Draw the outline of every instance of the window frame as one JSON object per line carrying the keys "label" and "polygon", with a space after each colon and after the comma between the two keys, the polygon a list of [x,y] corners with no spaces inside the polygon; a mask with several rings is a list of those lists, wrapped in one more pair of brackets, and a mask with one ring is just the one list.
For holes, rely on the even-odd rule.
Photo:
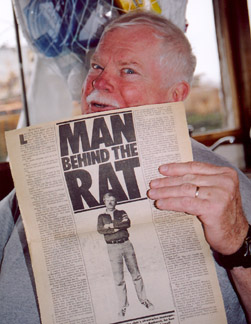
{"label": "window frame", "polygon": [[246,168],[251,168],[251,146],[250,135],[251,105],[251,89],[250,85],[251,81],[251,53],[250,28],[247,1],[233,0],[212,0],[215,19],[215,24],[219,56],[224,103],[226,107],[226,113],[231,109],[233,112],[235,122],[230,121],[230,129],[226,130],[192,136],[197,140],[208,146],[213,144],[218,139],[225,136],[235,136],[236,140],[235,143],[242,143],[244,148]]}

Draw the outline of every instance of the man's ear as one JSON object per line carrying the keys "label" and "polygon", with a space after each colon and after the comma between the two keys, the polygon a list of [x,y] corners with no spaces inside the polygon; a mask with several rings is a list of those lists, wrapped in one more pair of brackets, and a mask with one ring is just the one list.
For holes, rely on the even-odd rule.
{"label": "man's ear", "polygon": [[170,87],[168,93],[169,91],[169,102],[173,102],[184,101],[187,97],[189,93],[190,89],[190,87],[188,83],[184,81],[177,83]]}

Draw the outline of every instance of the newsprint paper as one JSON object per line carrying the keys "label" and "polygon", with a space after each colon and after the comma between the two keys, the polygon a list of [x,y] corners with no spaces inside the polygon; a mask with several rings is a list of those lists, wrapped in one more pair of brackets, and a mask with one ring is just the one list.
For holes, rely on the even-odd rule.
{"label": "newsprint paper", "polygon": [[[193,160],[183,104],[172,103],[108,111],[11,131],[6,134],[10,163],[30,251],[35,278],[40,310],[43,324],[89,324],[96,323],[165,324],[226,323],[225,312],[214,265],[209,248],[204,238],[201,224],[196,217],[182,213],[161,211],[156,209],[146,195],[150,180],[159,177],[158,168],[163,163]],[[111,189],[116,196],[116,211],[109,213],[105,208],[103,197]]]}

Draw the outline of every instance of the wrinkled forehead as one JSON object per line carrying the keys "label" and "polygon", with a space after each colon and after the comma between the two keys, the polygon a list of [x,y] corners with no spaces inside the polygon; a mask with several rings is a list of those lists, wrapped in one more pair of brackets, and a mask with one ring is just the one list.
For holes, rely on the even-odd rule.
{"label": "wrinkled forehead", "polygon": [[157,32],[154,28],[147,25],[133,25],[120,27],[116,27],[108,31],[103,34],[97,47],[95,52],[98,51],[102,51],[102,49],[109,47],[118,46],[122,48],[127,46],[127,48],[131,46],[135,49],[135,46],[141,47],[141,50],[146,50],[155,45],[159,45],[161,41],[161,37],[157,33]]}
{"label": "wrinkled forehead", "polygon": [[[130,26],[123,28],[121,27],[108,31],[102,38],[91,58],[91,62],[97,63],[105,66],[108,62],[112,62],[113,65],[119,64],[121,65],[133,62],[145,67],[149,65],[156,66],[159,70],[159,61],[157,58],[162,56],[164,52],[163,46],[163,42],[153,34],[151,29],[147,26]],[[148,62],[145,62],[147,58]]]}

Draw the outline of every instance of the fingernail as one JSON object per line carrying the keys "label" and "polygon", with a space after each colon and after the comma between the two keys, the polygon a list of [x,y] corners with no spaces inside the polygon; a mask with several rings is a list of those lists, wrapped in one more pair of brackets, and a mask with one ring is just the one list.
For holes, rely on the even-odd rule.
{"label": "fingernail", "polygon": [[151,188],[156,187],[159,185],[159,179],[154,179],[156,180],[152,180],[150,183],[150,187],[153,187]]}
{"label": "fingernail", "polygon": [[155,204],[156,208],[161,209],[162,209],[163,204],[163,200],[160,199],[160,200],[155,201]]}
{"label": "fingernail", "polygon": [[165,172],[168,171],[168,165],[164,164],[166,165],[161,165],[159,168],[160,173],[161,172]]}
{"label": "fingernail", "polygon": [[150,189],[148,192],[148,197],[153,199],[156,192],[156,190],[154,189]]}

